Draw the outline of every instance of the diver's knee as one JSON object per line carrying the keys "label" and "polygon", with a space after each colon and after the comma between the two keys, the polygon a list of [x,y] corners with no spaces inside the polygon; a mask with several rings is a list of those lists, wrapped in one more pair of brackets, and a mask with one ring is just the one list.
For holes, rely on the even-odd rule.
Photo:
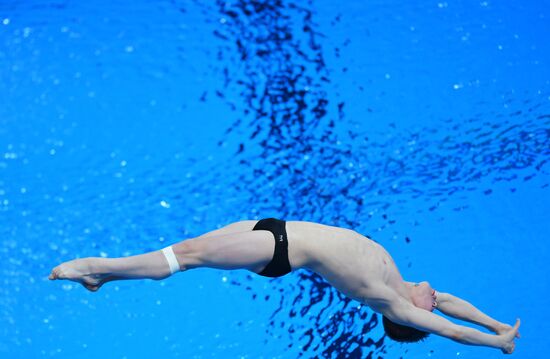
{"label": "diver's knee", "polygon": [[203,264],[203,260],[201,258],[204,251],[204,243],[198,238],[193,238],[182,241],[172,245],[175,256],[180,266],[180,270],[184,270],[191,269],[199,267]]}

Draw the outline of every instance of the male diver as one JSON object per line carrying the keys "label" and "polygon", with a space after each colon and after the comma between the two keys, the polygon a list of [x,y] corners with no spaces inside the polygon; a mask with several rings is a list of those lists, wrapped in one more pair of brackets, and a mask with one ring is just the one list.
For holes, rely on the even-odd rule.
{"label": "male diver", "polygon": [[[518,319],[513,327],[495,320],[460,298],[434,290],[428,282],[415,283],[404,281],[391,256],[380,244],[352,230],[305,221],[286,221],[274,218],[267,218],[260,220],[247,220],[236,222],[194,238],[185,240],[153,252],[121,258],[90,257],[68,261],[52,269],[49,280],[64,279],[78,282],[91,291],[97,291],[104,283],[115,280],[148,278],[158,280],[163,279],[177,272],[196,268],[245,269],[266,277],[279,277],[297,269],[304,268],[317,273],[345,295],[367,305],[375,311],[382,314],[384,329],[389,338],[401,342],[416,342],[433,333],[464,344],[500,348],[504,354],[511,354],[515,347],[514,339],[520,337]],[[453,317],[483,326],[497,334],[488,334],[469,327],[458,325],[434,313],[434,308]]]}

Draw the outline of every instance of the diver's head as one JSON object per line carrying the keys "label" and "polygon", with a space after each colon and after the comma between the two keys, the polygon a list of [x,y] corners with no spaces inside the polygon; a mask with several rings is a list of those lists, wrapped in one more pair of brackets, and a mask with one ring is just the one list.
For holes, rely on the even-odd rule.
{"label": "diver's head", "polygon": [[390,338],[396,341],[406,343],[411,343],[421,341],[428,337],[430,333],[419,330],[415,328],[406,326],[393,322],[386,317],[382,315],[383,321],[383,327],[386,334]]}

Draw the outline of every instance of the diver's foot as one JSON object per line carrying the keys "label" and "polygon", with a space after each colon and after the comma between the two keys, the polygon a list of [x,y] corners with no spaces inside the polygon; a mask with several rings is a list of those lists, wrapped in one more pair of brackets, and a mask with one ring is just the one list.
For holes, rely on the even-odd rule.
{"label": "diver's foot", "polygon": [[63,263],[54,268],[48,278],[51,280],[61,279],[65,279],[81,283],[88,290],[95,292],[107,281],[109,274],[104,274],[98,273],[95,269],[95,258],[91,257],[86,258],[77,259],[66,262]]}

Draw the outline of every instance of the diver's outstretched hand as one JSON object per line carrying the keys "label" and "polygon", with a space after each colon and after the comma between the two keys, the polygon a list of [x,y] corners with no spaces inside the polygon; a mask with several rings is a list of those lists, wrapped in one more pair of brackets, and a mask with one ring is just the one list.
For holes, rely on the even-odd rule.
{"label": "diver's outstretched hand", "polygon": [[518,317],[514,327],[508,326],[511,328],[507,330],[503,329],[498,334],[502,341],[502,347],[501,349],[504,354],[512,354],[515,348],[514,338],[520,338],[519,332],[520,320]]}
{"label": "diver's outstretched hand", "polygon": [[[511,330],[513,330],[513,327],[510,325],[501,323],[494,331],[497,335],[503,334]],[[516,334],[516,338],[521,338],[519,330]]]}

